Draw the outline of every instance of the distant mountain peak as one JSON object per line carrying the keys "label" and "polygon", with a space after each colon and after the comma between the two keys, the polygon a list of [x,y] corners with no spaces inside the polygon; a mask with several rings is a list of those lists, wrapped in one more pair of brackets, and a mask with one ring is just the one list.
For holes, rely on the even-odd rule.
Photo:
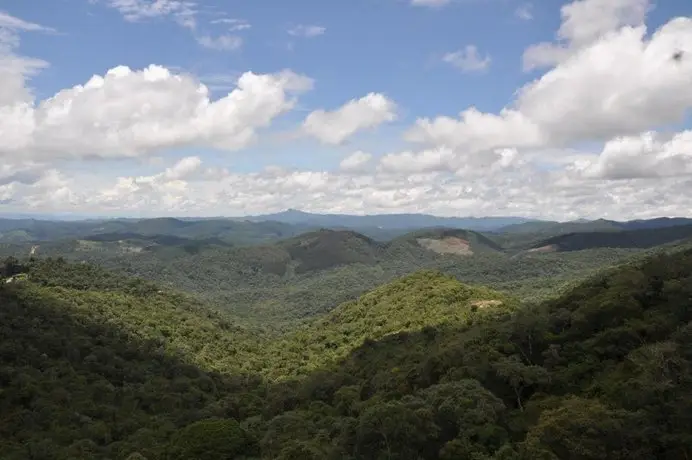
{"label": "distant mountain peak", "polygon": [[278,213],[276,214],[289,215],[302,215],[300,216],[306,215],[310,215],[310,213],[297,209],[293,208],[289,208],[284,211]]}

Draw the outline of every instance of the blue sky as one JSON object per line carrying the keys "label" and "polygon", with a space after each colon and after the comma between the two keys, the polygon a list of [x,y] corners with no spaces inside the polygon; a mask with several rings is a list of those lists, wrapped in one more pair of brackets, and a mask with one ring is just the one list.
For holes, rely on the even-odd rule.
{"label": "blue sky", "polygon": [[[74,181],[103,171],[103,181],[117,181],[118,177],[154,176],[184,157],[198,156],[206,167],[226,168],[233,174],[257,174],[270,165],[303,172],[335,172],[342,160],[357,151],[367,152],[377,162],[385,156],[410,152],[421,165],[421,174],[446,170],[472,182],[479,179],[458,169],[473,164],[491,170],[485,159],[499,148],[519,149],[517,157],[532,163],[538,172],[553,171],[572,163],[540,152],[558,152],[564,159],[579,155],[592,163],[590,174],[607,180],[604,147],[619,136],[637,136],[661,127],[681,133],[690,126],[689,110],[652,119],[622,124],[604,134],[570,134],[566,140],[553,141],[560,129],[538,127],[538,139],[517,138],[511,126],[485,135],[509,140],[496,143],[480,139],[483,128],[458,124],[454,141],[437,126],[414,145],[406,134],[420,127],[419,120],[440,121],[443,116],[459,121],[459,113],[475,106],[480,113],[499,115],[504,107],[516,107],[518,91],[551,74],[566,76],[567,56],[530,70],[525,67],[527,50],[542,42],[561,49],[568,55],[585,54],[612,34],[645,22],[649,34],[641,40],[651,40],[651,33],[675,18],[692,15],[692,7],[687,0],[611,0],[619,7],[602,9],[607,0],[531,2],[520,0],[451,0],[435,6],[413,4],[414,0],[291,1],[243,0],[228,2],[217,0],[43,0],[21,1],[0,0],[0,13],[44,29],[7,25],[19,42],[10,55],[41,59],[48,64],[34,75],[25,76],[25,85],[33,90],[35,104],[117,66],[127,66],[136,72],[154,64],[198,79],[212,89],[211,100],[220,99],[235,87],[235,79],[246,71],[269,75],[287,69],[313,80],[313,89],[301,92],[296,107],[273,115],[270,126],[257,127],[258,139],[230,153],[201,141],[149,149],[135,160],[114,155],[95,160],[82,156],[49,164]],[[341,142],[326,142],[318,136],[295,136],[307,114],[320,109],[332,111],[369,93],[377,93],[396,105],[395,117],[355,131]],[[571,35],[556,39],[571,4],[586,11],[572,21],[577,25]],[[476,47],[477,59],[463,69],[450,62],[451,53],[464,51],[469,46]],[[671,78],[651,99],[651,106],[635,107],[643,112],[657,106],[653,98],[675,89],[680,77]],[[445,166],[429,171],[423,163],[431,148]],[[133,11],[151,11],[152,4],[171,7],[173,12],[132,17]],[[214,49],[208,44],[223,37],[243,43]],[[585,41],[578,35],[598,23],[597,30]],[[535,114],[552,101],[538,103],[535,98],[530,104]],[[542,176],[534,182],[554,180],[562,184],[568,179]],[[305,208],[287,197],[281,204]],[[661,139],[657,145],[663,150],[669,139]],[[511,212],[512,203],[506,203],[500,208]],[[685,29],[675,40],[684,40]],[[623,183],[607,183],[620,188]],[[613,17],[600,23],[607,14]]]}
{"label": "blue sky", "polygon": [[[307,150],[325,150],[314,142],[298,142],[286,154],[263,144],[256,146],[272,164],[317,168],[335,166],[343,154],[353,148],[388,152],[401,147],[397,128],[413,123],[417,117],[454,116],[465,107],[473,105],[484,111],[497,111],[505,105],[517,87],[532,77],[521,71],[521,51],[532,43],[552,39],[559,22],[559,7],[543,10],[531,7],[533,20],[521,20],[515,12],[527,3],[514,0],[473,0],[454,3],[442,8],[413,7],[402,0],[356,0],[348,2],[305,0],[286,2],[262,0],[226,2],[217,0],[205,2],[198,15],[199,35],[220,35],[228,32],[228,25],[211,23],[220,18],[244,19],[252,27],[237,33],[245,40],[241,49],[231,52],[204,48],[197,43],[193,33],[181,27],[167,16],[128,23],[119,11],[102,2],[61,0],[59,9],[54,0],[33,0],[29,2],[7,2],[6,11],[25,20],[49,26],[61,31],[59,35],[29,34],[22,38],[21,50],[26,54],[48,60],[52,66],[31,81],[39,97],[51,96],[61,89],[82,83],[94,74],[102,74],[116,64],[138,69],[154,63],[191,72],[200,77],[231,76],[250,70],[267,74],[285,68],[294,69],[315,79],[315,90],[301,98],[301,109],[336,108],[348,100],[376,90],[396,100],[401,108],[401,115],[393,125],[372,136],[361,136],[342,150],[327,150],[316,158],[308,158],[298,153]],[[492,56],[492,71],[466,74],[441,61],[442,54],[455,51],[468,44],[476,44],[481,52]],[[298,25],[316,25],[326,28],[324,34],[313,38],[293,37],[286,31]],[[233,160],[234,166],[245,170],[257,169],[264,162],[254,155]],[[300,111],[285,115],[286,125],[296,122],[305,114]],[[228,161],[223,157],[209,152],[211,161]],[[217,90],[217,96],[228,90]]]}

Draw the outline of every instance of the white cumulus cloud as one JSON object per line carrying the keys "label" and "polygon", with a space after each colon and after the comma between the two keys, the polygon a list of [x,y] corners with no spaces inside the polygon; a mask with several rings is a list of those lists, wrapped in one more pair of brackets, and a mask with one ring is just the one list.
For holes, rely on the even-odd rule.
{"label": "white cumulus cloud", "polygon": [[465,109],[458,119],[443,117],[419,119],[407,133],[407,140],[479,152],[502,147],[526,147],[539,148],[568,147],[575,142],[594,141],[606,141],[616,136],[633,135],[659,127],[681,122],[692,107],[692,38],[692,18],[672,18],[648,37],[645,26],[624,26],[603,36],[555,66],[537,79],[518,90],[516,99],[498,114],[482,113],[474,108]]}
{"label": "white cumulus cloud", "polygon": [[683,176],[692,174],[692,131],[687,130],[676,134],[669,140],[663,140],[660,134],[653,132],[646,132],[636,136],[629,136],[619,137],[607,142],[599,156],[592,160],[584,160],[574,163],[573,169],[588,178],[621,179]]}
{"label": "white cumulus cloud", "polygon": [[173,73],[164,67],[153,65],[141,70],[133,70],[124,66],[115,67],[102,76],[94,76],[84,84],[60,91],[52,97],[36,103],[17,102],[0,108],[0,133],[5,142],[0,146],[0,156],[26,155],[37,158],[134,157],[151,153],[161,149],[191,145],[209,146],[227,150],[235,150],[245,147],[255,140],[257,129],[268,126],[275,117],[293,108],[295,100],[291,95],[310,89],[312,81],[308,78],[289,71],[263,75],[246,72],[238,79],[236,88],[221,99],[211,100],[208,88],[190,76]]}
{"label": "white cumulus cloud", "polygon": [[351,171],[349,172],[363,171],[365,167],[369,164],[372,158],[371,154],[361,151],[357,151],[345,157],[341,162],[339,166],[342,171]]}
{"label": "white cumulus cloud", "polygon": [[578,0],[565,4],[561,9],[562,23],[556,35],[558,44],[544,42],[529,47],[524,54],[524,68],[528,70],[558,64],[583,48],[588,46],[601,39],[606,34],[620,29],[624,26],[638,26],[643,25],[646,15],[650,8],[650,0]]}
{"label": "white cumulus cloud", "polygon": [[303,132],[318,139],[323,143],[336,145],[342,143],[357,132],[361,130],[374,128],[383,123],[395,120],[396,116],[396,104],[381,93],[370,93],[359,99],[353,99],[334,111],[317,110],[310,113],[303,122]]}

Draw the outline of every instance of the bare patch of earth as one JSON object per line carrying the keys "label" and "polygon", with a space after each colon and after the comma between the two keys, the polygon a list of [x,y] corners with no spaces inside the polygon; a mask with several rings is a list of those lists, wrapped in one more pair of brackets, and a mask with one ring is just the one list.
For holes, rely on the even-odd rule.
{"label": "bare patch of earth", "polygon": [[556,252],[559,248],[555,245],[546,245],[548,246],[544,246],[527,250],[528,253],[535,253]]}
{"label": "bare patch of earth", "polygon": [[456,237],[445,237],[441,239],[418,238],[417,241],[420,246],[440,254],[450,254],[466,256],[473,254],[468,241],[464,239]]}
{"label": "bare patch of earth", "polygon": [[478,308],[483,308],[491,306],[498,306],[502,304],[503,302],[499,300],[480,300],[472,303],[470,304],[473,306],[480,307]]}

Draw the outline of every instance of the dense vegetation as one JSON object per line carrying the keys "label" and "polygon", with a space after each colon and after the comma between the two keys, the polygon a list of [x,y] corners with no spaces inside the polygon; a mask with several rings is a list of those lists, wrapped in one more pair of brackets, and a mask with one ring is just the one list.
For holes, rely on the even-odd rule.
{"label": "dense vegetation", "polygon": [[692,225],[685,225],[665,228],[641,229],[623,232],[616,232],[612,231],[598,232],[570,233],[553,237],[536,243],[534,247],[545,247],[552,246],[559,251],[575,251],[598,248],[649,248],[692,237]]}
{"label": "dense vegetation", "polygon": [[[105,233],[80,239],[41,242],[35,252],[40,256],[63,256],[70,260],[91,262],[121,272],[158,282],[165,288],[187,291],[203,298],[205,302],[251,321],[283,327],[329,311],[337,305],[396,278],[423,269],[437,269],[466,283],[486,285],[526,300],[540,300],[559,293],[562,289],[596,269],[611,266],[643,251],[637,248],[583,250],[556,254],[508,252],[492,238],[476,232],[454,229],[433,229],[416,231],[385,242],[377,241],[353,231],[337,231],[322,229],[269,244],[250,246],[231,246],[216,238],[187,239],[173,235],[140,236],[128,233]],[[25,257],[34,245],[30,243],[0,247],[0,254]],[[153,230],[161,229],[149,223]]]}
{"label": "dense vegetation", "polygon": [[228,243],[243,245],[263,243],[293,236],[315,227],[304,225],[294,225],[271,221],[253,222],[225,219],[186,220],[171,218],[154,218],[152,219],[118,219],[71,221],[55,221],[28,219],[0,219],[0,242],[8,243],[53,241],[59,239],[88,239],[117,234],[123,235],[120,239],[135,236],[139,238],[161,235],[165,235],[182,239],[218,239]]}
{"label": "dense vegetation", "polygon": [[683,459],[692,457],[692,250],[688,249],[634,263],[595,276],[556,299],[531,306],[521,305],[500,293],[468,286],[438,272],[420,272],[373,291],[277,341],[239,326],[223,314],[210,312],[188,297],[86,265],[50,260],[23,263],[8,259],[0,273],[12,281],[0,285],[0,459],[32,459],[412,459],[528,460],[533,459]]}

